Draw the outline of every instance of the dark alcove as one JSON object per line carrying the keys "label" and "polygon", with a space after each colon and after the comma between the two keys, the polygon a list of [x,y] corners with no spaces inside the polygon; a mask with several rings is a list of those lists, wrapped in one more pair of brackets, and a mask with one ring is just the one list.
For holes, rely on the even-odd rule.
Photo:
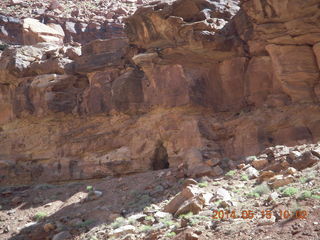
{"label": "dark alcove", "polygon": [[152,169],[155,170],[168,169],[169,167],[168,156],[166,148],[164,147],[162,142],[158,142],[152,159]]}

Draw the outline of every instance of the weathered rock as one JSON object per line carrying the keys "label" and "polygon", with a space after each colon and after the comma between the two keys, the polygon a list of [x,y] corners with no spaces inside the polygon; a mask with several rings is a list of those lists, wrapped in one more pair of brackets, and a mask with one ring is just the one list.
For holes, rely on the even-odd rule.
{"label": "weathered rock", "polygon": [[211,176],[219,176],[223,174],[223,171],[221,167],[220,166],[216,166],[212,168],[212,171]]}
{"label": "weathered rock", "polygon": [[275,216],[271,216],[271,218],[265,218],[259,219],[258,224],[258,226],[260,226],[273,225],[275,223],[276,219],[276,218]]}
{"label": "weathered rock", "polygon": [[170,213],[158,211],[154,214],[154,217],[159,218],[159,219],[164,218],[168,219],[172,218],[172,215]]}
{"label": "weathered rock", "polygon": [[[291,159],[287,146],[320,140],[319,115],[319,106],[315,104],[319,96],[319,67],[317,63],[319,38],[319,22],[316,17],[319,10],[316,2],[294,1],[290,4],[273,1],[242,1],[239,13],[238,1],[224,2],[197,0],[180,0],[174,3],[154,3],[150,6],[141,8],[126,20],[128,38],[124,38],[123,26],[117,18],[128,14],[127,8],[110,10],[107,22],[93,18],[90,23],[79,19],[83,17],[81,6],[77,6],[72,18],[58,19],[53,16],[57,10],[36,19],[43,19],[46,24],[25,18],[25,26],[29,22],[30,27],[23,29],[23,21],[12,17],[0,16],[0,42],[22,44],[24,36],[31,43],[56,40],[61,42],[65,33],[64,41],[74,47],[50,46],[0,46],[0,139],[1,184],[95,178],[110,175],[118,175],[178,166],[184,163],[185,169],[180,169],[181,178],[188,174],[217,176],[233,167],[233,162],[224,159],[238,159],[257,154],[267,147],[272,147],[267,157],[260,157],[270,162],[264,167],[265,161],[255,162],[257,168],[277,172],[284,171],[293,163],[302,168],[299,155]],[[81,56],[76,41],[84,43],[98,38],[106,40],[96,40],[83,46]],[[311,157],[306,166],[316,161]]]}
{"label": "weathered rock", "polygon": [[248,175],[249,179],[253,179],[259,177],[259,171],[253,167],[248,167],[250,168],[246,169],[246,174]]}
{"label": "weathered rock", "polygon": [[176,210],[175,216],[180,216],[178,215],[185,214],[191,212],[194,214],[198,214],[203,208],[205,201],[201,196],[199,196],[192,199],[190,199],[184,202],[182,206],[181,205],[177,211]]}
{"label": "weathered rock", "polygon": [[294,182],[294,178],[291,176],[286,176],[286,177],[281,175],[277,175],[279,176],[276,176],[272,178],[268,181],[268,184],[273,188],[278,188],[289,184],[293,182]]}
{"label": "weathered rock", "polygon": [[196,185],[199,183],[197,181],[191,178],[187,178],[189,179],[184,180],[183,185],[184,188],[191,185]]}
{"label": "weathered rock", "polygon": [[41,42],[48,42],[57,44],[61,44],[63,43],[64,33],[62,29],[59,31],[47,25],[40,23],[37,19],[27,18],[23,20],[23,43],[26,45],[32,45]]}
{"label": "weathered rock", "polygon": [[251,163],[254,168],[260,170],[264,168],[268,163],[268,160],[266,159],[259,159],[252,161],[252,163]]}
{"label": "weathered rock", "polygon": [[267,201],[271,202],[276,200],[279,196],[280,195],[276,192],[271,193],[268,197],[267,200]]}
{"label": "weathered rock", "polygon": [[318,43],[313,46],[313,50],[314,50],[316,56],[319,69],[320,69],[320,42]]}
{"label": "weathered rock", "polygon": [[190,199],[195,197],[198,193],[198,190],[194,188],[190,187],[186,187],[171,200],[164,208],[164,212],[168,212],[174,215],[184,202]]}
{"label": "weathered rock", "polygon": [[131,215],[128,219],[130,223],[130,220],[135,221],[141,221],[148,215],[142,214],[134,214],[136,215]]}
{"label": "weathered rock", "polygon": [[118,237],[122,235],[133,233],[135,232],[136,228],[132,225],[126,225],[124,226],[117,228],[119,229],[113,230],[113,231],[109,233],[109,237]]}
{"label": "weathered rock", "polygon": [[293,175],[297,173],[298,172],[295,168],[291,167],[289,167],[285,172],[285,174],[289,175]]}
{"label": "weathered rock", "polygon": [[57,233],[57,234],[53,236],[52,240],[66,240],[71,238],[72,237],[70,233],[67,231],[62,231],[64,232]]}
{"label": "weathered rock", "polygon": [[301,157],[293,161],[292,165],[295,169],[299,170],[303,170],[304,169],[312,166],[320,161],[320,159],[316,156],[311,153],[313,152],[305,152]]}
{"label": "weathered rock", "polygon": [[269,45],[266,47],[272,59],[273,68],[274,68],[276,77],[280,82],[283,89],[291,98],[294,102],[311,102],[315,101],[315,98],[313,90],[316,83],[319,77],[319,69],[313,52],[311,47],[305,46],[287,46]]}
{"label": "weathered rock", "polygon": [[191,168],[189,168],[188,175],[195,178],[206,176],[211,176],[212,174],[212,168],[209,166],[202,164],[204,165],[198,165],[194,166]]}
{"label": "weathered rock", "polygon": [[45,232],[49,232],[55,229],[57,227],[55,225],[51,223],[48,223],[44,225],[43,228]]}
{"label": "weathered rock", "polygon": [[218,198],[225,201],[231,201],[231,196],[230,194],[226,189],[222,188],[218,188],[216,193]]}

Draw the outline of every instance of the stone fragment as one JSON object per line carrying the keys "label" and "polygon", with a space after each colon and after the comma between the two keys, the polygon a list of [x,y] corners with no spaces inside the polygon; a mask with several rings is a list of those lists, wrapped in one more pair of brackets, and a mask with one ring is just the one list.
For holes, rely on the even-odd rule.
{"label": "stone fragment", "polygon": [[273,225],[275,223],[276,219],[276,217],[274,216],[270,217],[272,218],[267,218],[265,217],[258,220],[258,226],[262,226]]}
{"label": "stone fragment", "polygon": [[61,231],[63,232],[58,233],[53,236],[52,240],[66,240],[71,238],[72,237],[70,233],[71,232],[65,231]]}
{"label": "stone fragment", "polygon": [[264,167],[268,165],[268,160],[266,159],[257,159],[253,161],[251,162],[253,163],[251,163],[253,167],[259,170],[263,169]]}
{"label": "stone fragment", "polygon": [[185,201],[182,206],[181,205],[177,211],[176,210],[175,216],[180,216],[178,215],[185,214],[191,212],[194,214],[197,214],[203,209],[204,199],[200,197],[198,197]]}
{"label": "stone fragment", "polygon": [[197,181],[191,178],[187,178],[189,179],[184,180],[183,185],[184,188],[191,185],[196,185],[199,183]]}
{"label": "stone fragment", "polygon": [[[205,161],[206,164],[212,167],[213,167],[220,163],[221,161],[221,159],[217,158],[212,158],[214,159],[209,159]],[[233,161],[228,161],[231,162],[233,163]],[[228,166],[231,168],[233,167]]]}
{"label": "stone fragment", "polygon": [[210,166],[202,164],[199,165],[190,167],[189,166],[188,175],[192,177],[197,178],[205,176],[212,176],[213,170]]}
{"label": "stone fragment", "polygon": [[173,217],[172,216],[171,214],[167,212],[157,211],[154,215],[154,217],[159,218],[165,218],[169,219]]}
{"label": "stone fragment", "polygon": [[45,232],[49,232],[55,229],[56,227],[54,224],[50,223],[46,223],[43,227],[43,228]]}
{"label": "stone fragment", "polygon": [[91,201],[96,200],[102,196],[104,194],[100,191],[95,191],[97,190],[90,192],[89,191],[87,198],[88,201]]}
{"label": "stone fragment", "polygon": [[297,170],[295,168],[291,167],[289,167],[285,172],[285,174],[289,175],[293,175],[297,173]]}
{"label": "stone fragment", "polygon": [[246,171],[247,176],[248,174],[249,179],[253,179],[259,177],[259,171],[253,167],[249,167]]}
{"label": "stone fragment", "polygon": [[135,221],[141,221],[148,215],[144,214],[140,213],[140,214],[131,215],[128,219],[130,223],[130,220]]}
{"label": "stone fragment", "polygon": [[207,193],[201,194],[204,200],[204,205],[210,205],[211,199],[213,198],[213,194],[209,192],[205,192]]}
{"label": "stone fragment", "polygon": [[270,201],[275,201],[279,196],[280,195],[276,192],[271,193],[268,197],[267,200],[267,201],[272,202]]}
{"label": "stone fragment", "polygon": [[126,225],[121,227],[120,227],[114,230],[109,233],[109,237],[111,237],[116,238],[126,234],[135,233],[136,228],[132,225]]}
{"label": "stone fragment", "polygon": [[220,166],[216,166],[212,168],[212,172],[211,175],[212,176],[214,177],[219,176],[223,174],[223,171],[221,167]]}
{"label": "stone fragment", "polygon": [[246,165],[244,163],[237,165],[238,170],[239,169],[241,169],[245,168]]}
{"label": "stone fragment", "polygon": [[294,182],[294,178],[291,176],[287,176],[279,175],[274,177],[269,180],[268,185],[273,188],[278,188],[289,184],[293,182]]}
{"label": "stone fragment", "polygon": [[291,151],[289,154],[289,158],[292,160],[294,160],[302,156],[302,153],[298,151]]}
{"label": "stone fragment", "polygon": [[310,167],[319,162],[320,160],[317,156],[313,155],[311,151],[310,151],[303,153],[303,155],[299,158],[294,160],[292,164],[291,163],[292,167],[293,167],[298,170],[302,170],[306,168]]}
{"label": "stone fragment", "polygon": [[199,191],[196,189],[189,186],[185,188],[172,199],[164,208],[164,212],[168,212],[172,214],[175,214],[176,212],[186,200],[190,199],[198,195]]}
{"label": "stone fragment", "polygon": [[216,192],[218,198],[225,201],[231,201],[231,196],[229,192],[227,190],[223,188],[218,188]]}
{"label": "stone fragment", "polygon": [[67,49],[66,52],[66,56],[72,60],[76,60],[77,58],[81,56],[81,48],[71,47]]}

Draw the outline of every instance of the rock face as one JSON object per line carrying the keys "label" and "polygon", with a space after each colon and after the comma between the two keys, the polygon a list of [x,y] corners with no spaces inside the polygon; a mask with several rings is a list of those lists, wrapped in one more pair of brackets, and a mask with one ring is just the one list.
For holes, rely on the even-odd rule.
{"label": "rock face", "polygon": [[[319,94],[320,34],[318,1],[287,0],[280,3],[276,1],[234,1],[179,0],[173,3],[160,3],[142,7],[126,20],[126,35],[121,28],[111,27],[109,36],[81,45],[69,41],[78,37],[82,43],[98,36],[94,34],[82,39],[78,33],[83,26],[67,21],[58,25],[53,21],[43,24],[35,20],[22,20],[0,16],[0,39],[5,42],[23,43],[30,46],[9,46],[0,54],[0,184],[94,178],[109,175],[118,175],[163,168],[184,166],[184,174],[192,176],[218,176],[234,165],[232,161],[256,154],[268,147],[281,144],[293,146],[299,143],[318,141],[320,136]],[[255,161],[257,168],[263,169],[267,163]],[[310,165],[315,159],[309,157]]]}

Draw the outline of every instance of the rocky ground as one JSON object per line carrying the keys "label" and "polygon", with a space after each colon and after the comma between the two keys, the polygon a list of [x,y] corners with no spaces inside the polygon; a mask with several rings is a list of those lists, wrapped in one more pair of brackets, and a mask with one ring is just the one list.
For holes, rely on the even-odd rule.
{"label": "rocky ground", "polygon": [[60,18],[71,18],[85,22],[94,21],[102,22],[106,20],[110,22],[115,21],[121,21],[123,17],[131,15],[135,12],[137,8],[146,4],[154,2],[155,3],[161,1],[139,0],[124,0],[120,1],[112,0],[87,0],[83,1],[55,0],[46,0],[42,1],[34,0],[3,0],[0,4],[0,14],[8,15],[13,17],[24,18],[30,17],[37,18],[43,15],[54,16]]}
{"label": "rocky ground", "polygon": [[51,239],[55,240],[70,239],[88,240],[105,239],[133,240],[138,239],[174,239],[178,240],[219,239],[308,239],[316,240],[320,238],[320,209],[319,205],[320,197],[320,144],[310,145],[306,144],[290,148],[282,146],[269,148],[257,156],[251,156],[221,177],[215,178],[203,176],[195,179],[183,178],[183,169],[170,169],[118,177],[109,177],[104,179],[53,184],[41,184],[29,186],[5,187],[0,188],[0,223],[1,239]]}

